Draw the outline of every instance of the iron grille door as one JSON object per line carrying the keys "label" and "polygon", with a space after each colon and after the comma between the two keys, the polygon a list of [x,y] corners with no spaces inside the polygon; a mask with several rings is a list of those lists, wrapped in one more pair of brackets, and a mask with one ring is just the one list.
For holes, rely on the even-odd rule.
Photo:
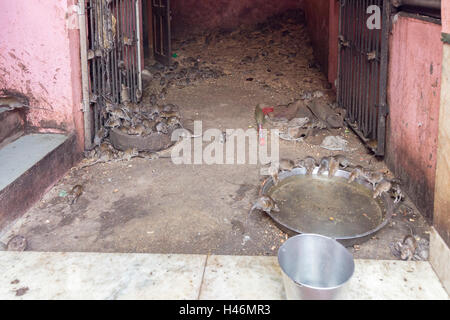
{"label": "iron grille door", "polygon": [[171,32],[170,23],[171,19],[170,10],[170,0],[152,0],[153,30],[153,38],[154,56],[155,60],[159,62],[164,65],[170,65],[171,61]]}
{"label": "iron grille door", "polygon": [[[388,38],[389,34],[390,0],[340,0],[339,52],[338,91],[337,98],[339,106],[347,110],[346,122],[358,135],[376,155],[381,156],[385,155],[386,119],[388,112],[387,104]],[[377,11],[368,11],[369,6],[378,6],[381,20],[380,28],[369,29],[367,22]]]}
{"label": "iron grille door", "polygon": [[107,102],[117,104],[125,101],[138,102],[142,93],[140,37],[141,20],[138,0],[86,0],[88,43],[88,60],[90,80],[90,101],[93,106],[94,124],[93,128],[96,132],[102,127],[106,115],[105,107]]}

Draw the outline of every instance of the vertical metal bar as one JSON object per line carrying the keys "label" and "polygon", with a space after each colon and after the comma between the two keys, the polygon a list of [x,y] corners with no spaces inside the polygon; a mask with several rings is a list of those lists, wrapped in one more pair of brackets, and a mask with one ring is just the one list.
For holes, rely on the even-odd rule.
{"label": "vertical metal bar", "polygon": [[357,68],[356,69],[357,63],[357,31],[357,22],[356,22],[358,18],[357,7],[357,2],[360,0],[355,0],[355,2],[353,2],[353,14],[354,19],[352,19],[353,26],[352,45],[352,74],[351,97],[351,103],[350,101],[352,112],[352,122],[356,122],[356,113],[357,115],[355,104],[355,99],[356,91],[355,93]]}
{"label": "vertical metal bar", "polygon": [[[88,3],[89,7],[89,18],[90,24],[89,22],[90,32],[89,38],[90,40],[90,48],[95,54],[95,51],[97,46],[95,38],[94,25],[94,11],[93,13],[94,0],[90,0]],[[96,67],[96,62],[95,55],[94,53],[94,58],[90,60],[90,74],[92,75],[91,80],[91,91],[96,97],[98,94],[97,86]]]}
{"label": "vertical metal bar", "polygon": [[96,102],[94,106],[94,125],[96,133],[98,131],[100,126],[99,121],[99,110],[98,105],[102,98],[102,94],[103,94],[102,90],[101,71],[101,57],[97,56],[97,52],[101,50],[101,41],[99,31],[100,28],[99,23],[99,9],[98,0],[94,0],[94,17],[95,23],[94,27],[95,31],[96,46],[95,51],[95,57],[97,70],[96,74],[97,84],[97,98]]}
{"label": "vertical metal bar", "polygon": [[[342,92],[343,80],[342,82],[343,77],[341,73],[342,72],[343,54],[343,48],[338,40],[338,68],[337,73],[338,77],[337,90],[337,98],[338,106],[342,107]],[[341,2],[340,1],[338,2],[339,8],[339,25],[338,36],[344,35],[343,34],[342,28],[343,20],[343,11]]]}
{"label": "vertical metal bar", "polygon": [[87,35],[86,26],[87,21],[86,14],[85,1],[81,0],[79,3],[78,21],[80,26],[80,54],[81,62],[82,92],[83,106],[84,128],[84,149],[90,149],[92,145],[92,112],[90,106],[90,101],[89,96],[90,90],[88,69],[88,50],[87,48],[89,44]]}
{"label": "vertical metal bar", "polygon": [[361,121],[360,126],[362,134],[365,136],[366,129],[365,122],[365,118],[367,111],[365,107],[365,83],[367,75],[366,76],[367,54],[367,50],[366,46],[367,38],[366,13],[367,5],[367,0],[362,0],[362,8],[361,13],[362,21],[361,25],[362,33],[361,31],[362,36],[361,43],[361,66],[360,70],[361,74],[360,93],[359,100],[360,98]]}
{"label": "vertical metal bar", "polygon": [[135,34],[133,29],[134,13],[134,0],[129,0],[128,6],[129,26],[129,31],[130,39],[132,39],[132,45],[127,49],[129,49],[130,61],[130,97],[133,102],[135,101],[134,92],[134,48]]}
{"label": "vertical metal bar", "polygon": [[[350,92],[351,88],[351,47],[347,46],[345,49],[346,60],[345,91],[344,104],[347,111],[347,118],[350,119],[351,115],[349,101]],[[351,21],[351,5],[350,0],[346,0],[345,29],[345,38],[348,43],[350,43],[350,29],[351,25],[349,21]]]}
{"label": "vertical metal bar", "polygon": [[355,98],[354,100],[356,112],[356,116],[358,124],[358,129],[360,129],[361,119],[361,115],[360,94],[361,74],[362,46],[361,47],[362,39],[362,33],[361,22],[362,18],[361,14],[362,10],[361,9],[362,5],[361,0],[357,1],[357,19],[356,23],[357,31],[357,58],[356,73],[355,94]]}
{"label": "vertical metal bar", "polygon": [[141,74],[142,69],[141,58],[142,60],[141,51],[141,32],[142,18],[140,12],[140,5],[139,7],[140,1],[136,0],[136,14],[137,26],[136,30],[137,36],[137,44],[136,42],[137,50],[137,62],[138,62],[137,66],[137,70],[138,74],[137,76],[138,86],[137,84],[138,89],[142,92],[142,72]]}
{"label": "vertical metal bar", "polygon": [[[116,34],[117,51],[118,59],[124,64],[124,60],[122,50],[122,21],[123,23],[122,16],[122,0],[117,0],[116,6],[117,26],[117,36]],[[119,75],[119,84],[118,102],[121,101],[121,96],[120,94],[123,81],[122,76],[123,78],[123,69],[122,69],[118,71]]]}
{"label": "vertical metal bar", "polygon": [[[373,100],[373,120],[372,124],[373,128],[373,139],[377,139],[378,131],[378,127],[379,105],[379,87],[380,69],[380,65],[379,61],[376,61],[376,66],[374,75],[374,79],[373,88],[374,88],[373,95],[374,93]],[[376,34],[375,45],[375,49],[378,54],[380,54],[380,47],[381,35],[382,31],[378,30]]]}
{"label": "vertical metal bar", "polygon": [[[130,65],[130,58],[129,47],[128,45],[124,43],[124,48],[126,59],[126,67],[127,65],[126,72],[126,85],[128,93],[129,96],[130,94],[130,69],[129,71]],[[125,28],[124,31],[124,35],[126,36],[127,40],[130,40],[129,23],[129,0],[125,0],[124,15],[125,20],[124,23]]]}
{"label": "vertical metal bar", "polygon": [[[373,61],[369,61],[367,56],[365,60],[366,61],[365,66],[365,81],[364,92],[365,96],[364,103],[365,114],[364,121],[364,133],[365,137],[368,137],[370,133],[369,119],[369,115],[371,111],[370,109],[371,107],[369,103],[370,81],[370,75],[371,77],[370,68]],[[365,49],[366,53],[372,52],[371,47],[371,38],[372,32],[367,28],[365,28],[366,34]],[[368,6],[372,4],[370,0],[366,4],[366,11]]]}
{"label": "vertical metal bar", "polygon": [[346,23],[347,27],[347,34],[346,41],[348,41],[349,45],[347,48],[348,53],[347,54],[347,88],[345,105],[346,105],[348,119],[352,122],[352,113],[350,101],[351,101],[351,95],[352,73],[352,55],[353,51],[352,47],[353,45],[352,40],[352,29],[353,23],[352,25],[353,17],[353,0],[347,0],[346,6],[347,4],[348,8],[346,9],[348,14]]}
{"label": "vertical metal bar", "polygon": [[378,133],[378,142],[377,155],[385,155],[386,124],[387,106],[387,79],[388,57],[389,29],[390,10],[391,11],[390,5],[391,5],[389,0],[383,0],[383,12],[381,50],[380,73],[381,74],[380,81],[380,100],[379,104],[380,108],[379,120]]}
{"label": "vertical metal bar", "polygon": [[131,97],[133,102],[137,102],[136,95],[136,76],[135,78],[136,71],[135,69],[136,59],[135,57],[137,52],[136,49],[136,29],[135,27],[136,23],[135,18],[136,20],[136,6],[135,4],[136,0],[130,0],[130,19],[131,25],[130,23],[132,37],[133,39],[133,44],[131,48],[131,77],[132,81],[131,90]]}
{"label": "vertical metal bar", "polygon": [[[111,48],[111,31],[112,33],[111,24],[111,20],[110,11],[106,2],[102,2],[104,3],[104,13],[103,17],[105,26],[104,28],[105,44],[105,49],[106,55],[105,59],[106,71],[106,84],[108,96],[109,99],[114,93],[113,86],[113,81],[111,73],[112,73]],[[106,0],[101,0],[104,1]]]}
{"label": "vertical metal bar", "polygon": [[109,11],[111,22],[111,30],[110,34],[111,44],[110,42],[111,48],[110,50],[112,63],[111,62],[113,85],[113,96],[111,100],[116,101],[119,90],[120,90],[118,85],[117,72],[118,63],[116,55],[116,44],[115,33],[117,32],[116,27],[117,22],[115,22],[114,9],[114,1],[110,1],[112,2],[109,5]]}

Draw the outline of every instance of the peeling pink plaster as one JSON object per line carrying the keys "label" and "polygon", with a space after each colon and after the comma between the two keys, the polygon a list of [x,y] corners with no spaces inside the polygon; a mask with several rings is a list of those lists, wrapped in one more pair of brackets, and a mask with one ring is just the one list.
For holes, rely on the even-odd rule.
{"label": "peeling pink plaster", "polygon": [[82,146],[83,128],[81,108],[81,99],[79,45],[78,31],[73,24],[76,19],[76,14],[68,9],[76,0],[67,0],[63,1],[55,0],[16,0],[12,1],[0,1],[0,87],[19,91],[29,97],[31,106],[49,110],[31,109],[27,117],[28,125],[44,130],[49,129],[62,129],[68,132],[77,132],[79,142]]}
{"label": "peeling pink plaster", "polygon": [[436,24],[408,17],[400,16],[394,24],[390,41],[390,51],[388,93],[388,102],[390,109],[388,120],[387,153],[386,161],[395,174],[403,180],[405,190],[415,203],[418,208],[431,220],[433,213],[437,147],[440,102],[441,74],[443,51],[441,39],[441,26]]}

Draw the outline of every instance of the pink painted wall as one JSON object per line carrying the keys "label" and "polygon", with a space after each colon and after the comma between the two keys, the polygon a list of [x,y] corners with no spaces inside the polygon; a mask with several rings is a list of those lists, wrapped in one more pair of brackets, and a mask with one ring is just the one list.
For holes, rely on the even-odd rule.
{"label": "pink painted wall", "polygon": [[83,116],[81,110],[81,82],[79,44],[79,33],[77,29],[77,15],[70,7],[76,0],[14,0],[14,1],[0,1],[0,88],[18,91],[29,97],[32,107],[44,108],[49,110],[31,109],[27,116],[28,125],[40,131],[54,131],[77,132],[79,146],[83,145]]}
{"label": "pink painted wall", "polygon": [[442,10],[442,32],[449,33],[450,33],[450,1],[446,0],[444,0],[441,2],[442,7],[441,12]]}
{"label": "pink painted wall", "polygon": [[173,19],[172,22],[173,33],[178,36],[204,31],[205,29],[226,28],[232,29],[237,27],[242,24],[254,24],[263,21],[269,16],[291,9],[301,8],[304,0],[279,0],[275,1],[261,0],[171,0],[171,6]]}
{"label": "pink painted wall", "polygon": [[388,120],[387,153],[386,162],[396,175],[404,181],[407,194],[411,197],[421,212],[431,219],[433,215],[436,161],[440,99],[440,94],[442,59],[441,26],[436,24],[407,17],[397,16],[394,20],[393,30],[390,39],[390,52],[388,94],[388,102],[390,109]]}

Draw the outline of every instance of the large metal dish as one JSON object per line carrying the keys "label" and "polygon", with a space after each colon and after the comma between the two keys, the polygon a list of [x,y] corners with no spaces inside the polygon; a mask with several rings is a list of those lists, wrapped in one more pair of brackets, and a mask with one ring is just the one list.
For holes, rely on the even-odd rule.
{"label": "large metal dish", "polygon": [[306,176],[306,169],[298,168],[290,172],[284,172],[280,174],[280,183],[275,187],[271,177],[264,182],[260,194],[271,196],[278,204],[281,212],[273,212],[269,215],[282,230],[291,235],[308,233],[319,234],[335,239],[345,246],[351,246],[362,243],[370,239],[373,235],[386,226],[392,216],[394,203],[388,194],[383,194],[381,199],[373,199],[373,193],[372,186],[364,180],[358,178],[354,183],[348,184],[350,173],[340,169],[334,178],[328,178],[326,173],[319,177],[317,174],[318,168],[315,169],[311,177]]}
{"label": "large metal dish", "polygon": [[116,129],[112,129],[110,132],[110,139],[112,144],[116,149],[124,151],[130,148],[136,148],[140,151],[158,152],[166,149],[174,145],[176,141],[171,140],[172,131],[167,134],[153,133],[147,136],[130,135],[123,133]]}

